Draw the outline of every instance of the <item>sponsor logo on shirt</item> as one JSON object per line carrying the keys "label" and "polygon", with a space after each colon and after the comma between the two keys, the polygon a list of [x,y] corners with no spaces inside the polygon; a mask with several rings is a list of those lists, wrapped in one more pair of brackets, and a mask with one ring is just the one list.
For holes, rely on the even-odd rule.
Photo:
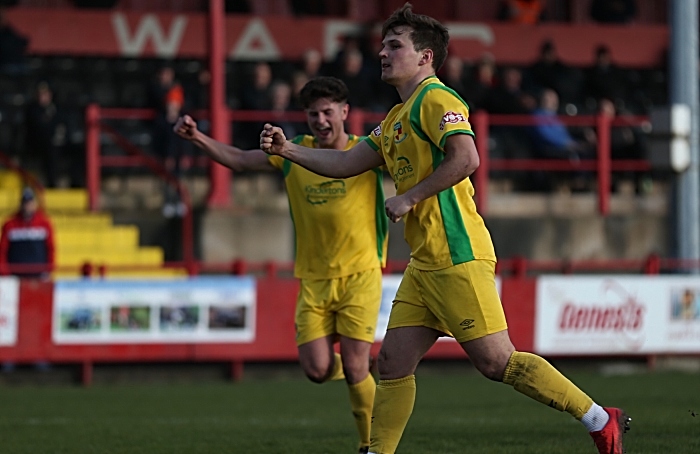
{"label": "sponsor logo on shirt", "polygon": [[444,130],[446,124],[455,124],[461,122],[467,122],[467,121],[463,114],[451,111],[447,111],[443,116],[439,128],[441,131]]}
{"label": "sponsor logo on shirt", "polygon": [[327,203],[330,199],[346,197],[346,186],[344,180],[329,180],[316,185],[306,185],[304,188],[307,202],[312,205],[321,205]]}
{"label": "sponsor logo on shirt", "polygon": [[25,228],[11,229],[8,234],[8,239],[11,241],[34,241],[45,240],[48,235],[47,229],[43,227],[29,227]]}
{"label": "sponsor logo on shirt", "polygon": [[393,176],[395,183],[403,182],[403,181],[414,176],[414,170],[408,158],[401,156],[399,156],[396,161],[397,166],[395,171],[393,172]]}
{"label": "sponsor logo on shirt", "polygon": [[393,129],[395,132],[394,139],[394,143],[398,144],[399,143],[406,139],[407,135],[404,131],[403,133],[402,123],[400,121],[395,124],[394,125]]}
{"label": "sponsor logo on shirt", "polygon": [[381,126],[382,125],[378,125],[372,132],[372,134],[376,137],[377,137],[381,136],[382,131]]}

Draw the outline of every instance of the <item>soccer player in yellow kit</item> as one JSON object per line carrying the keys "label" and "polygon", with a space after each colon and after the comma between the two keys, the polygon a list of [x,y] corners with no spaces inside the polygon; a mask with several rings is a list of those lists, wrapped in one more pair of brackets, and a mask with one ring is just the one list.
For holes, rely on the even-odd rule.
{"label": "soccer player in yellow kit", "polygon": [[474,189],[468,177],[478,166],[479,160],[468,118],[468,107],[458,95],[440,82],[434,75],[446,58],[449,35],[447,29],[433,18],[413,13],[410,3],[395,11],[383,26],[381,56],[382,79],[395,87],[403,102],[394,107],[367,139],[344,153],[303,148],[286,141],[280,128],[266,125],[261,134],[261,150],[291,160],[320,174],[338,178],[348,177],[385,164],[395,181],[397,195],[385,201],[385,211],[392,221],[405,220],[405,237],[411,248],[411,259],[396,295],[378,362],[380,377],[373,409],[370,454],[394,454],[413,409],[416,390],[414,372],[419,361],[440,336],[451,335],[458,341],[477,369],[488,378],[508,384],[518,391],[546,405],[571,414],[588,429],[600,453],[623,453],[622,436],[631,420],[620,409],[601,407],[541,357],[530,353],[516,351],[510,340],[505,317],[495,285],[495,254],[490,236],[473,202]]}
{"label": "soccer player in yellow kit", "polygon": [[[379,169],[368,169],[349,179],[330,179],[316,174],[279,156],[269,156],[261,150],[244,151],[218,142],[197,130],[196,124],[190,116],[180,118],[174,128],[176,133],[194,143],[216,161],[236,171],[251,170],[281,170],[284,175],[296,237],[295,276],[301,280],[295,315],[295,321],[300,364],[309,379],[317,383],[345,378],[348,384],[351,406],[360,438],[359,453],[366,453],[369,445],[370,419],[376,384],[369,370],[371,346],[373,342],[381,299],[381,268],[386,262],[388,219],[383,210],[384,197],[382,184],[383,172]],[[313,135],[298,136],[292,141],[303,146],[348,150],[365,138],[345,133],[344,124],[349,111],[347,86],[340,80],[332,77],[319,77],[308,82],[301,91],[300,96]],[[340,342],[340,355],[334,353],[334,344]]]}

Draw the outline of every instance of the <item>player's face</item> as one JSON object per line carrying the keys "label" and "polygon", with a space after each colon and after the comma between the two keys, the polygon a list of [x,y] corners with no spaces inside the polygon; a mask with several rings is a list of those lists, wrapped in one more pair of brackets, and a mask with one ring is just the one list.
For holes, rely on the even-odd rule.
{"label": "player's face", "polygon": [[416,51],[412,42],[409,36],[412,30],[410,27],[402,26],[389,31],[384,38],[382,42],[382,47],[379,53],[381,64],[381,76],[382,80],[392,85],[399,85],[403,82],[411,79],[417,74],[420,69],[419,63],[424,53]]}
{"label": "player's face", "polygon": [[349,108],[347,103],[343,103],[335,102],[327,98],[321,98],[311,103],[306,110],[307,122],[312,133],[317,139],[320,147],[325,148],[332,148],[336,141],[344,131],[344,122],[347,118]]}

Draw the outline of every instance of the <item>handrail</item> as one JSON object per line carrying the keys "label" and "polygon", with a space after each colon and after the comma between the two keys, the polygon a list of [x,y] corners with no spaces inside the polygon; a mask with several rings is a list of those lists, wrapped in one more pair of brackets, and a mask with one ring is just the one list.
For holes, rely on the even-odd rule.
{"label": "handrail", "polygon": [[168,184],[175,188],[180,198],[186,209],[182,219],[182,236],[183,258],[190,275],[196,274],[194,268],[194,249],[193,244],[194,240],[193,225],[192,202],[189,192],[185,185],[173,174],[166,169],[165,166],[154,158],[148,155],[125,138],[114,128],[106,124],[102,124],[102,129],[125,151],[129,154],[141,157],[149,169]]}
{"label": "handrail", "polygon": [[[489,114],[484,111],[475,111],[470,117],[481,162],[475,174],[475,198],[481,214],[488,215],[488,183],[490,170],[514,171],[519,170],[538,170],[563,172],[582,171],[596,172],[598,179],[598,209],[600,214],[608,215],[610,207],[610,189],[611,173],[615,171],[648,171],[651,167],[648,161],[641,159],[612,160],[610,156],[610,128],[629,125],[636,126],[648,124],[648,118],[644,116],[621,116],[612,118],[602,115],[558,116],[557,119],[567,126],[585,126],[595,128],[598,134],[597,155],[594,159],[575,162],[553,159],[502,159],[489,157],[488,149],[489,127],[496,125],[524,126],[537,124],[538,119],[531,115],[511,115]],[[101,157],[99,153],[99,133],[103,119],[136,119],[147,120],[156,117],[152,109],[106,108],[90,105],[86,111],[86,182],[91,208],[95,210],[99,192],[100,170],[101,166],[133,166],[142,164],[143,158],[139,156],[115,157]],[[285,112],[228,110],[227,117],[229,121],[305,121],[306,117],[303,112]],[[347,119],[348,131],[356,135],[363,135],[368,123],[377,124],[385,118],[384,113],[369,112],[352,108]],[[191,112],[198,118],[206,118],[209,114],[204,109]],[[197,164],[205,164],[208,159],[197,160]]]}
{"label": "handrail", "polygon": [[[185,205],[186,211],[181,219],[182,225],[182,244],[183,262],[190,275],[196,274],[196,264],[193,245],[194,239],[192,203],[188,189],[177,177],[167,170],[163,164],[133,144],[114,128],[102,121],[104,117],[99,107],[93,104],[88,106],[86,116],[90,123],[89,128],[91,137],[86,137],[86,142],[90,141],[99,143],[99,132],[104,132],[110,136],[114,142],[128,154],[130,158],[143,164],[157,176],[176,189],[181,201]],[[99,191],[99,169],[107,164],[105,157],[99,156],[99,147],[87,150],[89,165],[96,167],[88,169],[88,176],[96,179],[88,182],[88,188],[94,191],[96,186]],[[99,192],[92,192],[90,196],[90,206],[92,210],[97,209],[98,203],[97,195]]]}
{"label": "handrail", "polygon": [[649,123],[648,118],[643,116],[621,116],[613,118],[602,114],[573,116],[557,116],[558,121],[567,126],[586,126],[595,128],[598,136],[595,159],[575,162],[553,159],[493,159],[488,156],[489,126],[532,126],[538,124],[539,119],[532,115],[516,115],[490,114],[484,111],[477,111],[469,116],[475,135],[476,147],[479,152],[481,162],[476,172],[475,197],[480,213],[488,214],[488,175],[490,170],[533,170],[556,171],[594,171],[598,177],[598,211],[604,216],[610,212],[610,184],[612,171],[649,171],[651,167],[648,161],[637,159],[612,160],[610,154],[610,128],[620,126],[641,126]]}

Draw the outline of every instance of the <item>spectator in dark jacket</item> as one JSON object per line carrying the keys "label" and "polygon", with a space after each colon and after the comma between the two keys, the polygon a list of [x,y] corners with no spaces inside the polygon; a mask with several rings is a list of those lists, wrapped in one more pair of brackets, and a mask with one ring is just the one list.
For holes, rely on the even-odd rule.
{"label": "spectator in dark jacket", "polygon": [[[2,228],[0,239],[0,275],[12,274],[24,277],[45,277],[53,269],[55,253],[53,229],[49,219],[40,209],[33,191],[29,188],[25,188],[22,193],[19,210],[15,215],[6,221]],[[12,269],[12,265],[38,265],[36,270]]]}
{"label": "spectator in dark jacket", "polygon": [[21,157],[22,164],[31,168],[37,164],[41,165],[41,171],[44,175],[45,184],[50,187],[57,187],[58,180],[61,175],[61,166],[63,150],[66,140],[66,127],[60,111],[53,99],[53,93],[47,82],[40,82],[36,89],[36,99],[27,106],[25,117],[25,152]]}

